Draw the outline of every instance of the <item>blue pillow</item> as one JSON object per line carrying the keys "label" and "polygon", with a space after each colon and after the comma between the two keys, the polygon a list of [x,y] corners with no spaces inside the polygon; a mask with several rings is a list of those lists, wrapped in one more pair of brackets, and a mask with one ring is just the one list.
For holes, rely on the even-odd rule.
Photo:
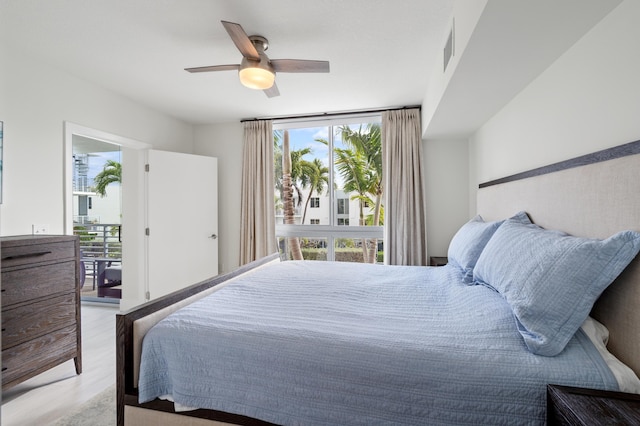
{"label": "blue pillow", "polygon": [[527,225],[508,219],[495,233],[481,254],[474,269],[474,281],[492,288],[499,292],[511,306],[520,332],[528,349],[533,353],[548,356],[554,356],[560,353],[587,317],[598,297],[635,257],[640,249],[640,233],[632,231],[623,231],[603,240],[574,237],[561,232],[547,230],[532,224]]}
{"label": "blue pillow", "polygon": [[[448,249],[448,263],[456,267],[462,271],[464,284],[473,284],[473,270],[482,251],[487,243],[504,220],[489,222],[485,222],[479,214],[459,229],[452,239]],[[511,219],[525,223],[531,223],[525,212],[520,212]]]}

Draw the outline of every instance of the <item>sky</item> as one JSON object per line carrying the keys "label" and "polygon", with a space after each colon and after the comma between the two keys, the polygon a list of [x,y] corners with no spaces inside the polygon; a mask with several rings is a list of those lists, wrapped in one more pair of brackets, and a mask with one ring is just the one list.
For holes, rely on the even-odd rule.
{"label": "sky", "polygon": [[119,149],[118,151],[102,152],[93,153],[89,154],[89,163],[88,178],[92,181],[97,174],[103,170],[105,163],[109,160],[113,160],[121,163],[121,152]]}
{"label": "sky", "polygon": [[[292,151],[311,147],[312,153],[302,157],[308,161],[313,161],[314,158],[319,158],[325,166],[329,167],[329,151],[328,146],[316,141],[316,139],[328,140],[330,126],[323,126],[321,127],[297,128],[289,129],[290,143],[290,148]],[[341,135],[337,125],[334,128],[334,148],[346,148],[341,139]],[[338,188],[342,188],[342,183],[339,175],[337,172],[334,178],[336,181]],[[351,129],[357,129],[361,124],[350,124]]]}
{"label": "sky", "polygon": [[[329,127],[314,127],[312,128],[293,129],[289,130],[290,142],[290,148],[292,151],[307,148],[311,148],[312,152],[302,157],[308,161],[313,161],[314,157],[320,159],[325,167],[329,167],[329,147],[322,143],[315,141],[318,139],[328,140],[329,131]],[[334,148],[344,148],[344,146],[339,138],[334,138]],[[340,177],[337,173],[334,177],[339,188],[343,187]]]}

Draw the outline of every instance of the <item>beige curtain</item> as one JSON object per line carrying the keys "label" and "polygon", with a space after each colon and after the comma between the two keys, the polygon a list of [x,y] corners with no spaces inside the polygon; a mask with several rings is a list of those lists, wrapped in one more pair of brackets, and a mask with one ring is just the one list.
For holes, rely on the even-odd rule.
{"label": "beige curtain", "polygon": [[275,236],[274,179],[273,134],[271,120],[257,120],[244,122],[244,137],[241,194],[241,222],[240,263],[244,264],[277,251],[277,244]]}
{"label": "beige curtain", "polygon": [[426,232],[421,153],[420,109],[402,109],[382,112],[382,134],[384,190],[385,195],[384,206],[384,225],[385,229],[384,246],[385,264],[400,265],[426,265]]}

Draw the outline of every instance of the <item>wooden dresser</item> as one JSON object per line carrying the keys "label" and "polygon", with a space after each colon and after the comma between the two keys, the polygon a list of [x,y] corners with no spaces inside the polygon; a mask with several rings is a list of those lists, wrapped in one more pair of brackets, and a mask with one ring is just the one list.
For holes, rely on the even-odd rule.
{"label": "wooden dresser", "polygon": [[2,390],[6,389],[73,358],[77,375],[82,372],[81,343],[79,270],[79,239],[74,236],[28,236],[0,237],[1,272],[2,374]]}

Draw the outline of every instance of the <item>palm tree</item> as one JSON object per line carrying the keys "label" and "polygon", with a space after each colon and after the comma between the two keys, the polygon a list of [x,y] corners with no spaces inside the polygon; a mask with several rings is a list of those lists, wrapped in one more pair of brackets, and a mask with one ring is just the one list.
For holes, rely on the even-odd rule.
{"label": "palm tree", "polygon": [[[336,149],[336,165],[345,182],[345,191],[356,192],[352,199],[358,199],[360,207],[360,226],[365,226],[363,207],[365,202],[373,204],[374,208],[372,226],[379,226],[381,216],[383,188],[382,181],[382,156],[381,133],[380,125],[375,123],[368,123],[364,129],[362,125],[356,131],[347,126],[340,127],[343,142],[350,149]],[[363,253],[365,262],[375,263],[377,251],[377,239],[371,239],[370,250],[363,239]]]}
{"label": "palm tree", "polygon": [[[312,149],[308,147],[297,150],[289,151],[291,162],[291,181],[297,197],[294,201],[294,205],[299,206],[302,202],[303,195],[300,185],[305,186],[308,180],[307,176],[311,171],[311,167],[307,164],[299,164],[302,163],[309,163],[302,159],[306,155],[312,153]],[[283,183],[283,145],[280,145],[280,141],[284,138],[283,132],[288,131],[276,130],[274,133],[274,164],[275,188],[280,195],[280,200],[284,200]]]}
{"label": "palm tree", "polygon": [[[284,132],[284,137],[282,155],[283,164],[282,183],[282,187],[284,210],[284,224],[295,224],[294,212],[295,214],[293,195],[292,172],[292,160],[289,147],[289,133],[286,129]],[[287,239],[289,248],[290,249],[294,260],[303,260],[303,258],[298,238],[293,237]]]}
{"label": "palm tree", "polygon": [[325,186],[329,184],[329,169],[318,158],[314,158],[313,162],[304,162],[308,163],[308,167],[303,168],[309,171],[309,175],[304,178],[308,181],[309,193],[306,200],[303,214],[301,224],[304,224],[309,203],[314,191],[321,195]]}
{"label": "palm tree", "polygon": [[[313,164],[299,158],[304,154],[312,152],[305,148],[304,149],[291,151],[289,155],[291,160],[291,183],[294,194],[294,207],[301,205],[303,197],[302,189],[308,185],[309,179],[309,174],[313,172]],[[275,188],[279,194],[279,198],[276,194],[276,204],[282,204],[284,197],[284,188],[283,177],[284,175],[282,169],[283,157],[280,153],[275,161],[281,165],[275,169]],[[301,162],[305,164],[300,165]]]}
{"label": "palm tree", "polygon": [[308,186],[310,181],[310,177],[314,172],[314,167],[312,163],[303,159],[304,156],[312,153],[312,149],[308,147],[295,150],[290,152],[291,162],[291,183],[295,191],[296,199],[295,203],[298,207],[302,204],[303,194],[302,189]]}
{"label": "palm tree", "polygon": [[282,130],[274,130],[274,138],[273,136],[274,144],[274,165],[275,187],[281,201],[283,200],[283,185],[282,181],[283,173],[282,167],[283,165],[283,161],[282,154],[283,156],[281,141],[283,137]]}
{"label": "palm tree", "polygon": [[106,189],[109,184],[116,182],[121,183],[121,176],[122,168],[120,163],[116,161],[112,160],[107,160],[104,166],[102,171],[97,174],[94,178],[95,188],[95,192],[102,197],[106,197]]}
{"label": "palm tree", "polygon": [[[365,160],[361,154],[350,149],[346,149],[334,148],[335,164],[338,172],[344,181],[343,188],[345,192],[355,194],[351,196],[352,200],[356,199],[359,200],[359,226],[365,226],[364,207],[364,202],[368,200],[367,194],[368,180]],[[363,253],[363,261],[367,262],[369,258],[368,248],[365,239],[363,239],[362,247]]]}

